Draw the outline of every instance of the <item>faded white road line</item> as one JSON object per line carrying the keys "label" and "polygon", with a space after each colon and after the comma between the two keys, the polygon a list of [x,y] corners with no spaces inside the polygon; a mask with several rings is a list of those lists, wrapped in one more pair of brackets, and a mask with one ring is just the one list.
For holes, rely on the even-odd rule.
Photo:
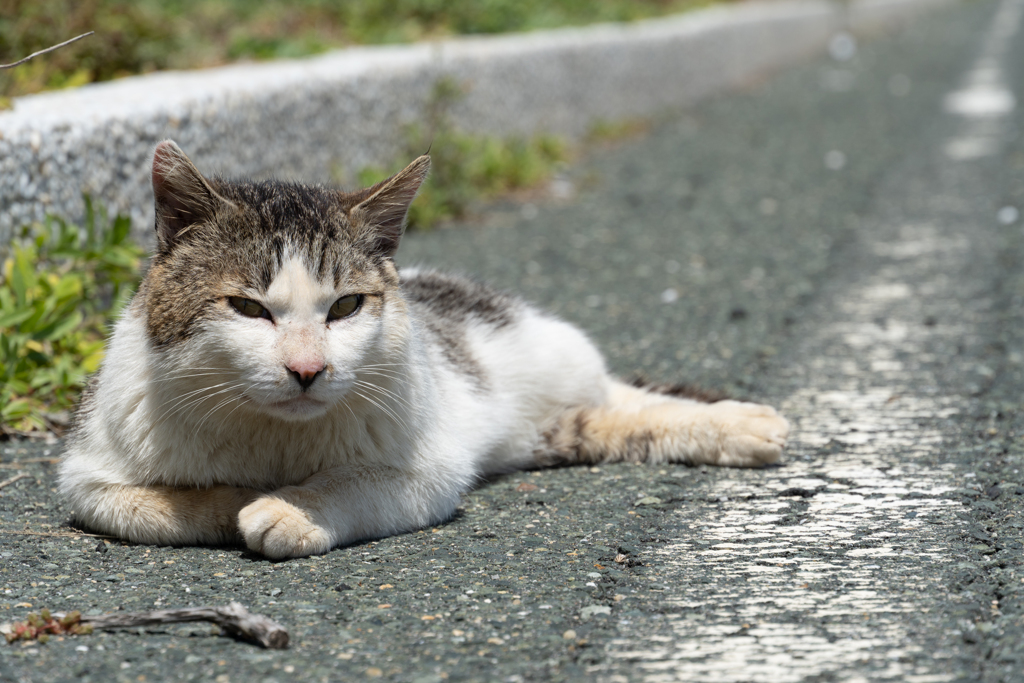
{"label": "faded white road line", "polygon": [[949,94],[945,101],[945,111],[962,117],[960,130],[946,145],[946,155],[955,160],[967,160],[996,154],[1010,129],[1008,118],[1017,106],[1017,99],[1006,83],[1006,62],[1012,41],[1019,32],[1024,6],[1020,0],[1004,0],[993,20],[978,57],[965,78],[963,87]]}
{"label": "faded white road line", "polygon": [[[802,387],[781,408],[794,420],[794,435],[784,467],[760,479],[720,477],[711,498],[729,501],[696,513],[692,539],[664,547],[655,563],[665,568],[666,601],[675,608],[672,637],[619,639],[610,644],[610,655],[649,681],[758,681],[780,683],[821,676],[844,681],[895,680],[922,683],[955,679],[928,615],[942,565],[956,560],[936,530],[957,522],[945,493],[963,483],[953,464],[935,466],[944,439],[942,419],[956,414],[962,398],[943,394],[934,372],[943,353],[973,336],[989,302],[979,299],[964,307],[965,293],[957,277],[975,258],[973,236],[984,228],[971,192],[973,160],[999,152],[1009,130],[1008,117],[1016,102],[1002,77],[1011,39],[1018,33],[1024,0],[1004,0],[963,87],[947,96],[944,106],[954,133],[921,178],[894,174],[880,191],[874,226],[864,226],[862,249],[873,256],[854,282],[835,294],[820,323],[800,343],[805,365],[789,370],[800,375]],[[955,644],[955,631],[939,641]]]}
{"label": "faded white road line", "polygon": [[[670,600],[686,614],[674,623],[678,638],[655,650],[637,651],[622,642],[616,656],[636,659],[650,681],[796,681],[827,672],[851,681],[861,679],[860,669],[870,669],[873,680],[944,681],[954,677],[942,671],[942,652],[930,653],[937,664],[921,670],[906,667],[902,659],[924,647],[909,635],[915,617],[929,609],[916,596],[935,592],[939,573],[930,568],[952,560],[945,544],[931,531],[934,523],[949,519],[944,509],[955,503],[942,495],[955,487],[951,465],[934,468],[918,461],[940,448],[943,438],[934,421],[956,413],[955,399],[920,393],[926,369],[917,364],[942,337],[952,344],[970,332],[967,325],[926,325],[925,292],[941,298],[957,285],[944,274],[956,271],[971,254],[964,244],[940,238],[928,225],[903,228],[900,240],[875,243],[876,250],[888,254],[879,269],[836,301],[837,320],[825,324],[809,347],[813,355],[804,368],[805,387],[783,404],[783,412],[795,417],[795,438],[785,467],[765,486],[723,478],[714,493],[730,500],[693,526],[698,540],[666,547],[659,560],[676,568],[684,591]],[[712,584],[691,584],[686,578],[711,572],[719,581]],[[833,450],[827,458],[806,462],[803,455]]]}

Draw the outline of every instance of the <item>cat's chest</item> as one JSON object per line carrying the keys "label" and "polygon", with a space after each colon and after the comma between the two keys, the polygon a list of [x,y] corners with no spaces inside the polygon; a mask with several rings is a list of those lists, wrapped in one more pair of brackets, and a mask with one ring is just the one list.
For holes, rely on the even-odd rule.
{"label": "cat's chest", "polygon": [[258,488],[269,488],[300,483],[317,472],[348,463],[353,459],[353,446],[345,435],[322,428],[316,429],[265,428],[252,435],[226,439],[217,451],[211,452],[210,461],[216,471],[217,479],[226,484],[243,485]]}
{"label": "cat's chest", "polygon": [[316,473],[333,468],[381,462],[388,459],[388,453],[397,447],[396,433],[374,420],[354,420],[332,416],[314,423],[292,424],[263,419],[250,424],[242,423],[214,434],[206,434],[203,443],[166,434],[164,453],[157,465],[156,479],[169,484],[186,484],[202,486],[227,485],[269,490],[282,486],[299,484]]}

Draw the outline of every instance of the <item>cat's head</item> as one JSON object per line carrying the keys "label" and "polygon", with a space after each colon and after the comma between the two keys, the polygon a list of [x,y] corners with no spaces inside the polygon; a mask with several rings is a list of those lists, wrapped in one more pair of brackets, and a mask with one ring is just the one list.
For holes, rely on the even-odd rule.
{"label": "cat's head", "polygon": [[423,155],[398,174],[370,188],[350,194],[326,187],[267,181],[231,181],[204,177],[173,141],[162,141],[155,150],[152,178],[156,204],[157,250],[142,289],[149,345],[157,359],[162,380],[179,386],[176,391],[193,391],[206,402],[292,420],[303,420],[322,415],[358,389],[360,373],[377,365],[379,377],[393,373],[391,364],[408,337],[408,322],[392,257],[404,230],[407,211],[427,173],[430,159]]}

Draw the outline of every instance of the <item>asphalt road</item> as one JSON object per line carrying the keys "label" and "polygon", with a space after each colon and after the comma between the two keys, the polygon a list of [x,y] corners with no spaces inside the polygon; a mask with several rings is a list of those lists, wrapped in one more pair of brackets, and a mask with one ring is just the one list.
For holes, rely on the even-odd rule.
{"label": "asphalt road", "polygon": [[700,383],[780,406],[795,428],[784,462],[763,471],[617,465],[521,473],[490,481],[466,497],[456,519],[435,529],[333,551],[324,557],[271,563],[236,548],[158,548],[97,541],[61,527],[69,515],[53,492],[53,464],[61,445],[0,443],[3,478],[30,474],[0,490],[0,620],[44,607],[98,612],[240,602],[287,625],[294,645],[287,651],[264,651],[191,624],[0,647],[0,679],[110,681],[468,680],[725,681],[1024,681],[1024,511],[1024,306],[1024,120],[1011,94],[1024,98],[1024,39],[1018,34],[1024,0],[977,0],[936,12],[897,36],[865,42],[847,62],[825,57],[666,120],[645,136],[590,153],[558,183],[563,198],[493,206],[470,224],[406,239],[400,259],[466,271],[518,292],[580,324],[599,342],[616,372]]}

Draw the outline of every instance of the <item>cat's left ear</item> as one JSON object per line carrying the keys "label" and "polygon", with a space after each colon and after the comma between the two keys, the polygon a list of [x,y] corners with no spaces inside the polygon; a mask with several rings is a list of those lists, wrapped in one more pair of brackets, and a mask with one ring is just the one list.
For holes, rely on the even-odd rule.
{"label": "cat's left ear", "polygon": [[408,211],[429,171],[430,159],[428,155],[423,155],[397,174],[368,189],[368,196],[349,211],[349,220],[359,233],[361,239],[369,243],[371,252],[389,257],[396,251],[405,228]]}

